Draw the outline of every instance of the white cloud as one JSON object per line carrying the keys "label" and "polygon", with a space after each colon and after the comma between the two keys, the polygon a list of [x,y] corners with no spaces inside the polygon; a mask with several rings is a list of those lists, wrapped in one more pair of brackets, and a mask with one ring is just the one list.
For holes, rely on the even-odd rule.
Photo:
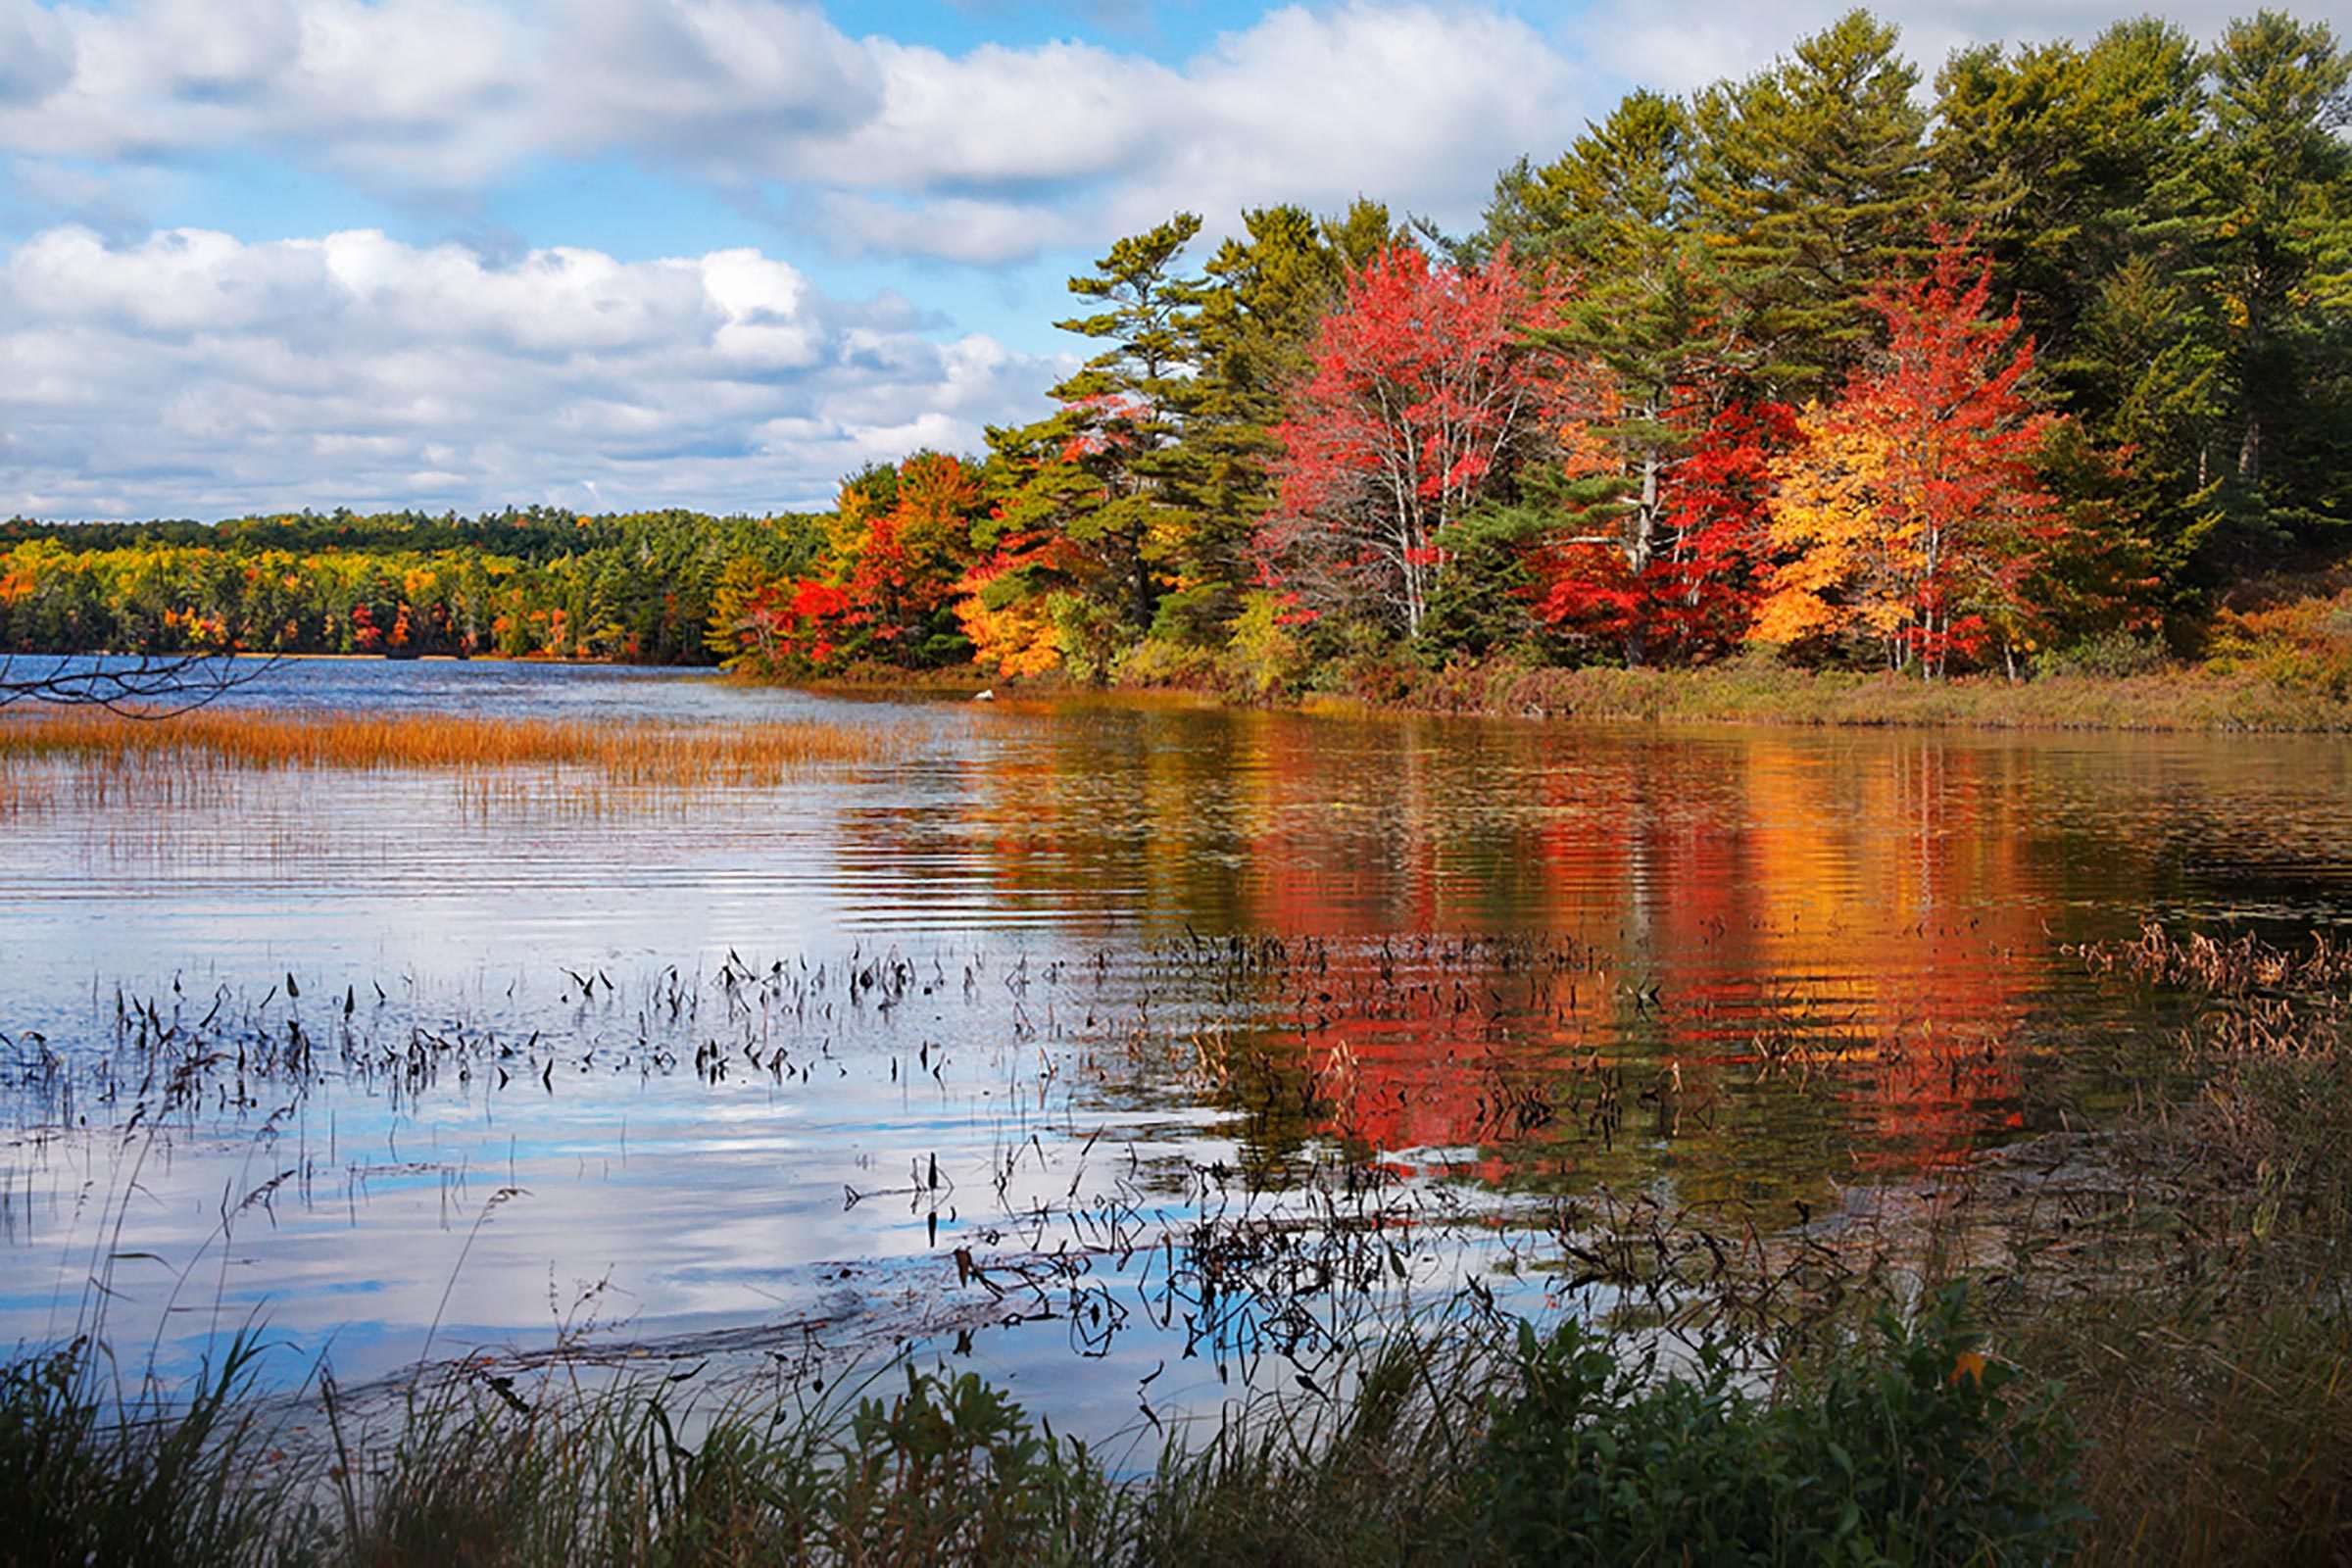
{"label": "white cloud", "polygon": [[[1800,0],[1770,7],[1727,6],[1707,0],[1607,0],[1588,11],[1573,31],[1581,53],[1630,83],[1682,93],[1719,79],[1746,77],[1790,51],[1798,40],[1828,26],[1853,8],[1849,0]],[[2039,43],[2068,38],[2085,46],[2109,26],[2138,13],[2133,8],[2104,0],[1880,0],[1869,7],[1876,18],[1900,26],[1902,50],[1930,83],[1954,49],[1986,42]],[[2201,45],[2215,41],[2233,19],[2252,9],[2240,0],[2173,0],[2161,13]],[[2348,21],[2341,0],[2291,9],[2312,20],[2331,20],[2340,31]]]}
{"label": "white cloud", "polygon": [[1058,367],[1016,355],[982,337],[941,345],[907,332],[903,303],[828,300],[792,267],[750,249],[630,263],[577,248],[535,251],[503,266],[452,245],[413,247],[368,230],[260,244],[184,228],[119,245],[71,226],[39,233],[0,259],[0,511],[51,515],[209,514],[308,504],[482,506],[540,500],[586,505],[591,478],[611,504],[764,509],[822,502],[843,471],[924,445],[975,449],[984,423],[1028,413]]}
{"label": "white cloud", "polygon": [[1280,199],[1334,207],[1364,191],[1413,209],[1474,210],[1494,168],[1529,146],[1559,142],[1575,124],[1576,72],[1526,23],[1465,4],[1385,0],[1274,11],[1179,66],[1072,41],[954,53],[880,37],[849,39],[815,8],[770,0],[532,0],[516,9],[487,0],[135,0],[105,10],[0,0],[0,46],[24,67],[0,67],[0,152],[24,160],[193,162],[227,149],[280,157],[355,179],[381,195],[476,194],[550,158],[628,157],[724,188],[801,191],[830,242],[992,266],[1187,206],[1218,216]]}
{"label": "white cloud", "polygon": [[74,67],[71,39],[60,20],[30,0],[0,0],[0,105],[40,101],[71,80]]}
{"label": "white cloud", "polygon": [[[555,159],[627,158],[726,190],[785,193],[781,207],[834,246],[995,267],[1064,247],[1088,247],[1182,207],[1228,224],[1242,206],[1291,199],[1328,210],[1362,192],[1456,223],[1474,219],[1496,169],[1522,152],[1554,153],[1630,83],[1680,90],[1755,71],[1847,8],[1847,0],[1748,8],[1696,0],[1603,0],[1545,32],[1477,0],[1359,0],[1274,9],[1175,64],[1079,41],[947,51],[886,37],[850,38],[815,6],[779,0],[136,0],[46,10],[29,0],[0,0],[0,154],[23,160],[194,161],[225,149],[284,158],[356,179],[380,196],[474,196]],[[1962,42],[2093,35],[2113,19],[2110,0],[1891,0],[1876,10],[1905,27],[1905,48],[1928,75]],[[2201,40],[2224,26],[2235,0],[2180,0],[2171,13]]]}
{"label": "white cloud", "polygon": [[[564,162],[619,159],[707,187],[834,249],[993,269],[1100,248],[1183,207],[1204,214],[1212,240],[1251,205],[1290,200],[1330,212],[1361,193],[1458,227],[1475,221],[1496,170],[1524,152],[1548,158],[1634,83],[1680,90],[1755,71],[1846,9],[1848,0],[1757,9],[1691,0],[1601,0],[1542,29],[1492,0],[1348,0],[1272,9],[1183,60],[1073,41],[952,52],[897,38],[848,36],[813,4],[748,0],[0,0],[0,221],[36,232],[0,260],[0,508],[68,514],[219,512],[318,501],[449,505],[582,498],[591,478],[608,502],[760,507],[822,498],[838,473],[920,444],[973,447],[984,422],[1028,416],[1053,369],[981,337],[942,346],[904,299],[832,300],[787,263],[754,250],[628,261],[538,232],[530,252],[412,245],[368,229],[274,242],[195,228],[152,232],[144,214],[201,184],[209,159],[239,159],[249,179],[291,165],[397,201],[446,202],[496,230],[502,195]],[[1894,0],[1878,6],[1927,74],[1964,41],[2093,36],[2112,20],[2107,0]],[[2225,26],[2235,0],[2181,0],[2169,13],[2199,41]]]}

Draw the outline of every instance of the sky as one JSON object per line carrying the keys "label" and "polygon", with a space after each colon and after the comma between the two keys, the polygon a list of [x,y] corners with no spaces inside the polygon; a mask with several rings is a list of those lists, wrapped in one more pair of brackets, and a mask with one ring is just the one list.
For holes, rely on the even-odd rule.
{"label": "sky", "polygon": [[[1072,309],[1063,285],[1118,237],[1189,209],[1206,220],[1200,256],[1250,207],[1291,200],[1328,213],[1364,194],[1460,232],[1476,223],[1496,171],[1524,153],[1548,160],[1635,85],[1678,92],[1758,71],[1845,9],[1845,0],[1787,0],[1768,6],[1616,0],[1550,6],[1390,0],[1264,7],[1211,0],[0,0],[0,516],[212,518],[306,508],[477,510],[542,504],[595,513],[674,506],[757,514],[827,506],[843,474],[924,448],[979,451],[986,426],[1029,419],[1086,346],[1051,325]],[[2130,0],[1890,0],[1877,7],[1927,75],[1961,44],[2094,37]],[[2159,12],[2206,41],[2251,5],[2176,0]],[[2352,37],[2352,0],[2304,0],[2293,12]]]}

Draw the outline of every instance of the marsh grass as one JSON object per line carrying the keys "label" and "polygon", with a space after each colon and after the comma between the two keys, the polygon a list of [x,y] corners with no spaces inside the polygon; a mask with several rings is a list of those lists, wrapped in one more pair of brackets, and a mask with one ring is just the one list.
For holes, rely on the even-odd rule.
{"label": "marsh grass", "polygon": [[1984,1323],[2005,1355],[2065,1387],[2067,1407],[2085,1441],[2082,1493],[2097,1523],[2084,1537],[2087,1563],[2346,1562],[2352,1555],[2352,960],[2323,935],[2295,947],[2150,928],[2137,940],[2083,951],[2086,967],[2181,994],[2193,1010],[2151,1064],[2170,1084],[2105,1124],[2043,1136],[1955,1178],[1922,1222],[1858,1240],[1876,1265],[1925,1282],[1973,1275]]}
{"label": "marsh grass", "polygon": [[[20,1359],[6,1383],[11,1453],[79,1455],[9,1466],[74,1484],[1,1492],[0,1541],[192,1542],[179,1560],[620,1564],[1053,1562],[1317,1564],[1372,1562],[2340,1562],[2352,1555],[2352,967],[2318,940],[2297,949],[2155,931],[2077,956],[2114,982],[2176,992],[2187,1021],[2148,1049],[2159,1068],[2140,1102],[1935,1178],[1909,1216],[1884,1226],[1709,1237],[1657,1204],[1580,1214],[1566,1260],[1621,1308],[1536,1328],[1475,1303],[1442,1319],[1369,1325],[1304,1382],[1130,1464],[1067,1441],[982,1381],[901,1365],[823,1404],[783,1392],[694,1395],[695,1381],[548,1361],[464,1364],[422,1378],[377,1421],[361,1421],[327,1385],[328,1441],[285,1442],[230,1379],[200,1384],[192,1437],[172,1444],[173,1417],[113,1423],[104,1386],[39,1354]],[[244,1503],[255,1449],[273,1452],[270,1498]],[[1675,1310],[1710,1291],[1708,1313]]]}
{"label": "marsh grass", "polygon": [[302,1534],[280,1491],[251,1484],[255,1468],[265,1463],[272,1430],[252,1391],[256,1341],[242,1334],[177,1396],[144,1377],[127,1391],[104,1343],[83,1335],[61,1348],[22,1356],[0,1370],[0,1563],[15,1568],[54,1564],[119,1564],[128,1568],[198,1568],[262,1560],[273,1546]]}
{"label": "marsh grass", "polygon": [[591,769],[620,784],[693,787],[771,785],[812,766],[875,760],[886,748],[877,733],[808,723],[707,725],[534,719],[441,713],[207,710],[149,724],[84,709],[15,712],[0,724],[0,760],[60,759],[90,764],[164,769],[220,764],[250,768],[502,770],[567,766]]}
{"label": "marsh grass", "polygon": [[[45,1484],[0,1493],[0,1561],[564,1565],[567,1568],[797,1562],[879,1565],[1047,1563],[1338,1565],[1371,1562],[2043,1562],[2070,1550],[2081,1515],[2072,1498],[2072,1435],[2050,1401],[2015,1398],[2018,1370],[1981,1355],[1956,1291],[1904,1326],[1887,1317],[1826,1377],[1752,1388],[1741,1355],[1714,1341],[1668,1368],[1654,1353],[1569,1321],[1547,1335],[1513,1320],[1397,1327],[1371,1344],[1341,1389],[1258,1396],[1198,1445],[1171,1436],[1154,1466],[1125,1475],[976,1377],[898,1366],[819,1404],[792,1396],[694,1398],[676,1374],[583,1382],[559,1368],[532,1385],[472,1362],[418,1380],[376,1427],[322,1383],[328,1438],[254,1469],[253,1447],[278,1429],[238,1409],[236,1374],[205,1384],[191,1409],[149,1426],[114,1425],[93,1389],[12,1403],[12,1459],[63,1438],[77,1446],[73,1465],[18,1467]],[[37,1391],[52,1362],[35,1357],[18,1368]]]}
{"label": "marsh grass", "polygon": [[1641,722],[1714,721],[1846,727],[1937,727],[2209,732],[2341,733],[2352,730],[2352,684],[2292,680],[2259,667],[2176,667],[2145,674],[2064,673],[2013,684],[1996,673],[1935,681],[1878,673],[1805,669],[1752,657],[1692,668],[1548,667],[1494,662],[1409,672],[1393,685],[1338,693],[1343,705],[1426,711]]}

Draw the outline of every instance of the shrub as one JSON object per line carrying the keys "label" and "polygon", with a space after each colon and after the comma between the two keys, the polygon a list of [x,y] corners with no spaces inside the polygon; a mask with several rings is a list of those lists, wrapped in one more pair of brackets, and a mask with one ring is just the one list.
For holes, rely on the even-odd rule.
{"label": "shrub", "polygon": [[1982,1353],[1965,1323],[1965,1293],[1946,1292],[1909,1331],[1887,1313],[1877,1324],[1886,1341],[1876,1355],[1840,1358],[1814,1386],[1772,1400],[1747,1394],[1721,1345],[1702,1345],[1692,1372],[1660,1377],[1653,1355],[1627,1359],[1623,1345],[1569,1322],[1545,1341],[1522,1325],[1516,1356],[1518,1387],[1496,1405],[1488,1440],[1489,1539],[1508,1560],[1748,1563],[1834,1561],[1844,1563],[2041,1562],[2073,1553],[2081,1521],[2073,1430],[2050,1401],[2014,1402],[2018,1370]]}
{"label": "shrub", "polygon": [[2034,672],[2037,677],[2076,676],[2122,678],[2157,673],[2167,665],[2169,655],[2161,638],[2150,634],[2118,629],[2095,634],[2059,648],[2044,650],[2034,658]]}

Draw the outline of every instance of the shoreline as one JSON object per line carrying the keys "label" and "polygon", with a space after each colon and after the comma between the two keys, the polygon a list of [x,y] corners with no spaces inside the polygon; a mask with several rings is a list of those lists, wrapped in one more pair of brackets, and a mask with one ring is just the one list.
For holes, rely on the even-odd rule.
{"label": "shoreline", "polygon": [[[1079,700],[1176,702],[1211,708],[1346,716],[1414,716],[1657,724],[1744,724],[1825,728],[1891,728],[2143,733],[2352,734],[2352,681],[2283,681],[2263,673],[2184,665],[2133,675],[2049,674],[2015,682],[1991,673],[1931,681],[1889,673],[1801,669],[1753,659],[1664,668],[1531,665],[1501,659],[1427,669],[1389,663],[1374,671],[1331,669],[1301,690],[1249,695],[1229,680],[1082,683],[1052,675],[1004,680],[970,665],[913,670],[879,665],[798,679],[779,679],[706,665],[483,655],[398,660],[379,655],[235,655],[219,657],[308,662],[418,662],[658,670],[857,701],[993,699],[1008,703]],[[138,656],[19,655],[30,659]]]}
{"label": "shoreline", "polygon": [[971,696],[990,689],[998,700],[1051,701],[1075,697],[1193,702],[1206,707],[1349,716],[1414,716],[1657,724],[1757,724],[1800,727],[2171,733],[2352,734],[2352,692],[2282,684],[2260,675],[2183,669],[2131,676],[2050,675],[2017,683],[1989,674],[1932,682],[1888,674],[1804,670],[1753,662],[1663,669],[1530,666],[1499,662],[1406,675],[1385,689],[1310,690],[1276,698],[1243,698],[1202,685],[1149,684],[1091,686],[1049,679],[997,684],[965,671],[943,671],[928,679],[908,674],[770,683],[842,698]]}

